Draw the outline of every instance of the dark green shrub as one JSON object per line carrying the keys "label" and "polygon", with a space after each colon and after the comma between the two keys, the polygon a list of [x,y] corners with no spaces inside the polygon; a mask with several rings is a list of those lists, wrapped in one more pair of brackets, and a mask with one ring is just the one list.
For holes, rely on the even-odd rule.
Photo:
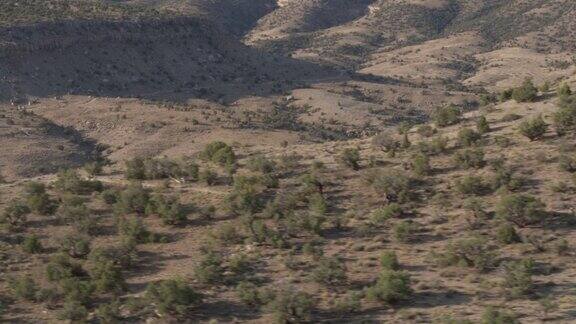
{"label": "dark green shrub", "polygon": [[360,152],[358,148],[347,148],[339,155],[338,160],[340,163],[346,167],[350,168],[354,170],[359,170],[360,168],[359,162],[361,161]]}
{"label": "dark green shrub", "polygon": [[554,123],[556,130],[559,135],[563,135],[567,133],[576,131],[576,95],[566,97],[562,97],[560,101],[560,107],[558,111],[554,114]]}
{"label": "dark green shrub", "polygon": [[397,218],[402,215],[403,211],[400,205],[396,203],[392,203],[384,207],[380,208],[373,211],[371,215],[371,221],[375,224],[382,224],[388,220],[392,218]]}
{"label": "dark green shrub", "polygon": [[385,270],[399,270],[400,268],[400,264],[397,257],[396,253],[392,251],[386,251],[381,255],[380,260],[381,267]]}
{"label": "dark green shrub", "polygon": [[157,282],[148,285],[145,293],[145,297],[149,302],[150,304],[155,305],[160,314],[166,314],[173,313],[181,315],[185,314],[191,307],[199,305],[202,301],[203,297],[187,284],[181,280],[170,279]]}
{"label": "dark green shrub", "polygon": [[102,191],[101,196],[103,201],[108,205],[112,205],[116,203],[118,201],[119,197],[119,192],[116,190],[112,189],[109,189]]}
{"label": "dark green shrub", "polygon": [[459,131],[458,136],[458,140],[461,146],[468,147],[475,145],[482,137],[481,134],[469,128],[463,128]]}
{"label": "dark green shrub", "polygon": [[236,293],[239,299],[245,304],[252,307],[256,307],[262,305],[267,301],[262,298],[261,294],[256,285],[250,282],[246,281],[242,281],[237,285],[236,289]]}
{"label": "dark green shrub", "polygon": [[520,324],[515,315],[497,309],[493,307],[489,307],[483,312],[481,324]]}
{"label": "dark green shrub", "polygon": [[423,125],[419,127],[418,126],[417,133],[423,137],[432,137],[436,132],[436,131],[432,126],[428,125]]}
{"label": "dark green shrub", "polygon": [[479,169],[485,166],[486,162],[484,159],[484,151],[479,148],[474,149],[467,149],[460,151],[455,154],[454,159],[456,165],[461,168],[466,169],[474,168]]}
{"label": "dark green shrub", "polygon": [[58,254],[53,256],[47,265],[46,272],[48,280],[53,281],[58,281],[69,278],[77,277],[81,277],[85,275],[85,272],[79,264],[71,260],[68,255]]}
{"label": "dark green shrub", "polygon": [[392,304],[409,299],[412,295],[413,291],[411,287],[410,277],[409,274],[400,271],[386,270],[382,270],[376,283],[367,289],[366,294],[369,299],[381,301],[388,304]]}
{"label": "dark green shrub", "polygon": [[36,301],[36,295],[39,289],[38,284],[33,280],[31,276],[25,276],[17,278],[8,278],[8,285],[11,292],[13,296],[17,299],[21,300]]}
{"label": "dark green shrub", "polygon": [[496,211],[497,216],[504,220],[512,223],[520,227],[522,227],[540,222],[542,221],[546,214],[544,210],[545,206],[539,199],[525,194],[512,194],[503,197],[497,206]]}
{"label": "dark green shrub", "polygon": [[129,160],[125,162],[125,176],[127,179],[134,180],[145,180],[146,176],[146,172],[144,164],[144,159],[139,157],[135,157],[131,160]]}
{"label": "dark green shrub", "polygon": [[410,221],[403,221],[394,225],[392,229],[394,239],[402,243],[408,243],[412,241],[417,230],[416,224]]}
{"label": "dark green shrub", "polygon": [[206,145],[202,153],[202,157],[207,160],[209,160],[223,166],[232,165],[236,162],[236,157],[233,150],[230,146],[223,142],[216,141]]}
{"label": "dark green shrub", "polygon": [[486,271],[492,268],[497,263],[496,254],[492,246],[488,244],[486,239],[479,237],[470,238],[457,240],[449,243],[446,249],[446,252],[440,253],[433,253],[439,266],[457,266],[472,267],[480,271]]}
{"label": "dark green shrub", "polygon": [[540,115],[535,118],[528,120],[522,122],[519,127],[520,133],[532,141],[537,140],[543,137],[547,130],[548,126],[544,121]]}
{"label": "dark green shrub", "polygon": [[505,268],[505,272],[503,285],[506,289],[508,293],[511,297],[516,298],[521,297],[526,295],[533,289],[532,274],[533,271],[532,266],[533,268],[532,262],[514,261],[506,264]]}
{"label": "dark green shrub", "polygon": [[95,311],[95,316],[100,323],[107,324],[121,323],[122,318],[121,313],[121,305],[119,300],[112,301],[114,302],[99,305]]}
{"label": "dark green shrub", "polygon": [[48,215],[52,214],[55,210],[57,206],[50,198],[46,191],[46,187],[43,183],[35,182],[28,182],[25,187],[26,201],[28,206],[31,211],[41,215]]}
{"label": "dark green shrub", "polygon": [[78,235],[71,234],[64,237],[60,242],[60,250],[65,253],[74,258],[82,258],[87,256],[90,252],[90,238],[86,236]]}
{"label": "dark green shrub", "polygon": [[218,174],[214,171],[208,168],[201,170],[199,174],[199,181],[206,183],[206,185],[211,186],[216,184],[218,179]]}
{"label": "dark green shrub", "polygon": [[77,194],[89,194],[95,191],[103,191],[103,185],[100,181],[96,180],[90,180],[82,179],[79,174],[75,171],[69,169],[58,172],[56,181],[54,183],[55,188],[63,192],[67,192]]}
{"label": "dark green shrub", "polygon": [[114,206],[115,212],[119,215],[125,215],[135,213],[140,214],[144,214],[148,205],[149,201],[149,195],[147,190],[143,187],[141,183],[131,183],[127,188],[120,193],[119,198],[117,202]]}
{"label": "dark green shrub", "polygon": [[261,154],[256,154],[258,155],[251,156],[247,162],[247,168],[254,172],[260,172],[266,174],[273,173],[276,169],[276,163],[272,160],[268,159],[268,158]]}
{"label": "dark green shrub", "polygon": [[137,244],[144,243],[152,243],[160,241],[162,238],[157,235],[157,234],[150,232],[140,218],[136,216],[130,217],[119,217],[117,224],[118,232],[123,236],[126,242],[132,242]]}
{"label": "dark green shrub", "polygon": [[59,280],[59,285],[62,293],[66,301],[77,301],[84,305],[88,305],[90,301],[94,292],[95,288],[92,282],[75,277],[71,277]]}
{"label": "dark green shrub", "polygon": [[121,268],[111,260],[99,260],[99,262],[95,263],[89,272],[96,291],[100,293],[114,293],[119,294],[123,292],[128,288],[122,274]]}
{"label": "dark green shrub", "polygon": [[209,251],[204,255],[199,263],[195,268],[194,271],[195,278],[200,282],[204,284],[214,284],[221,283],[224,277],[224,272],[223,261],[221,255],[213,251]]}
{"label": "dark green shrub", "polygon": [[489,132],[490,132],[490,126],[485,116],[481,116],[477,119],[476,124],[476,129],[479,134],[485,134]]}
{"label": "dark green shrub", "polygon": [[346,314],[360,312],[361,308],[362,293],[358,292],[353,292],[348,294],[342,298],[336,301],[334,306],[334,310],[337,314],[344,315]]}
{"label": "dark green shrub", "polygon": [[538,93],[538,89],[534,85],[531,79],[527,79],[523,83],[521,87],[515,88],[512,93],[512,97],[515,101],[519,102],[533,102],[536,100]]}
{"label": "dark green shrub", "polygon": [[457,124],[459,122],[462,115],[462,111],[454,105],[445,106],[437,107],[432,114],[432,118],[438,127],[445,127],[451,125]]}
{"label": "dark green shrub", "polygon": [[339,285],[343,284],[346,279],[346,269],[344,263],[340,260],[334,257],[322,257],[319,261],[316,267],[312,273],[312,278],[317,282],[328,286]]}
{"label": "dark green shrub", "polygon": [[573,173],[576,172],[576,157],[572,155],[569,155],[563,154],[559,156],[559,165],[561,170]]}
{"label": "dark green shrub", "polygon": [[457,191],[461,194],[466,195],[480,195],[485,193],[487,187],[482,177],[471,175],[469,175],[456,180],[455,187]]}
{"label": "dark green shrub", "polygon": [[572,91],[570,87],[567,83],[564,83],[558,87],[557,91],[557,95],[560,97],[566,97],[572,95]]}
{"label": "dark green shrub", "polygon": [[511,99],[512,99],[512,97],[514,89],[507,89],[503,91],[502,91],[499,96],[499,101],[501,102],[505,102]]}
{"label": "dark green shrub", "polygon": [[384,195],[387,202],[403,202],[408,201],[413,197],[412,190],[413,183],[411,179],[401,172],[394,170],[374,170],[374,172],[369,173],[366,179],[368,183],[372,185],[375,190],[380,194]]}
{"label": "dark green shrub", "polygon": [[33,234],[28,236],[23,240],[22,247],[25,252],[33,254],[38,253],[42,253],[43,249],[41,242],[38,236]]}
{"label": "dark green shrub", "polygon": [[185,211],[183,206],[178,202],[177,198],[170,196],[165,196],[161,194],[155,194],[149,201],[146,210],[147,215],[154,214],[159,216],[162,220],[164,224],[177,226],[182,225],[187,221],[187,215]]}
{"label": "dark green shrub", "polygon": [[84,322],[87,318],[89,313],[87,308],[79,302],[71,300],[64,303],[62,310],[59,312],[58,317],[61,320],[68,320],[76,323],[80,323]]}
{"label": "dark green shrub", "polygon": [[417,176],[426,176],[431,174],[432,173],[432,169],[430,164],[430,160],[428,156],[424,154],[417,154],[412,158],[411,165],[414,172]]}
{"label": "dark green shrub", "polygon": [[520,237],[516,231],[513,225],[506,223],[504,223],[497,228],[496,237],[497,241],[501,243],[502,244],[510,244],[517,243],[521,241]]}
{"label": "dark green shrub", "polygon": [[312,312],[315,307],[315,302],[309,294],[291,289],[286,289],[277,292],[273,300],[268,305],[269,310],[274,313],[275,322],[280,324],[289,323],[301,323],[310,321],[312,316]]}
{"label": "dark green shrub", "polygon": [[8,205],[4,210],[1,218],[1,222],[6,224],[12,229],[21,229],[26,223],[27,217],[31,211],[29,207],[25,204],[19,201],[11,201]]}

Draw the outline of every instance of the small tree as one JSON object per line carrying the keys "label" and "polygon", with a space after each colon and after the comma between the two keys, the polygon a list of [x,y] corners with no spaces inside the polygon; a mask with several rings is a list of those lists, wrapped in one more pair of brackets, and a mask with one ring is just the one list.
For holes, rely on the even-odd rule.
{"label": "small tree", "polygon": [[545,215],[544,211],[545,205],[538,198],[523,194],[513,194],[503,197],[497,206],[496,212],[497,216],[506,221],[513,223],[518,226],[522,227],[542,221]]}
{"label": "small tree", "polygon": [[454,159],[456,165],[464,169],[474,168],[479,169],[485,166],[486,163],[484,159],[484,151],[479,148],[474,149],[467,149],[460,151],[455,154]]}
{"label": "small tree", "polygon": [[458,107],[454,105],[445,106],[437,107],[432,114],[432,118],[438,127],[444,127],[448,126],[453,125],[459,122],[462,115],[462,111]]}
{"label": "small tree", "polygon": [[458,136],[458,140],[461,146],[468,147],[475,145],[482,137],[481,134],[469,128],[464,128],[459,131]]}
{"label": "small tree", "polygon": [[346,279],[346,268],[343,262],[337,258],[331,257],[322,257],[319,261],[316,267],[312,273],[312,278],[317,282],[326,285],[330,286],[337,285],[341,285]]}
{"label": "small tree", "polygon": [[568,97],[562,97],[559,110],[554,114],[554,123],[556,130],[559,135],[563,135],[569,132],[574,132],[576,129],[576,94]]}
{"label": "small tree", "polygon": [[562,85],[558,87],[557,91],[557,95],[560,97],[566,97],[572,95],[572,91],[570,87],[567,83],[563,83]]}
{"label": "small tree", "polygon": [[489,307],[483,312],[481,324],[520,324],[515,315],[492,307]]}
{"label": "small tree", "polygon": [[542,138],[545,133],[546,133],[548,126],[540,115],[535,118],[528,120],[522,122],[519,127],[520,133],[532,141]]}
{"label": "small tree", "polygon": [[521,241],[521,239],[514,227],[514,226],[508,223],[504,223],[497,228],[496,239],[502,244],[510,244],[517,243]]}
{"label": "small tree", "polygon": [[481,116],[477,119],[476,124],[476,129],[479,134],[485,134],[489,132],[490,132],[490,126],[485,116]]}
{"label": "small tree", "polygon": [[378,279],[374,286],[367,289],[367,297],[371,299],[381,301],[390,304],[392,304],[409,299],[413,292],[410,281],[410,276],[405,272],[390,270],[383,270],[380,274]]}
{"label": "small tree", "polygon": [[512,93],[512,98],[518,102],[532,102],[536,100],[538,93],[538,89],[534,85],[531,79],[527,78],[524,82],[522,86],[514,89]]}
{"label": "small tree", "polygon": [[291,289],[285,289],[276,293],[275,297],[267,307],[275,314],[275,322],[280,324],[289,323],[299,323],[306,322],[311,320],[312,312],[315,306],[315,301],[309,294]]}
{"label": "small tree", "polygon": [[10,229],[14,230],[15,229],[20,229],[26,224],[27,218],[31,211],[29,207],[25,204],[19,201],[12,201],[4,210],[0,219],[4,223],[8,225]]}
{"label": "small tree", "polygon": [[487,240],[481,237],[471,237],[473,238],[460,239],[449,243],[447,247],[447,251],[443,253],[432,253],[436,258],[437,263],[441,266],[457,266],[472,267],[480,271],[486,271],[493,267],[496,263],[496,255],[492,246],[488,244]]}
{"label": "small tree", "polygon": [[432,173],[432,169],[430,163],[430,159],[427,155],[423,154],[417,154],[412,158],[411,165],[413,170],[416,175],[421,176],[426,176],[431,174]]}
{"label": "small tree", "polygon": [[360,152],[358,148],[346,148],[340,155],[338,159],[340,163],[347,167],[352,169],[354,170],[358,170],[361,168],[360,167],[359,163],[361,158],[360,156]]}
{"label": "small tree", "polygon": [[33,234],[34,235],[27,236],[22,243],[22,247],[25,252],[32,254],[41,253],[43,249],[41,242],[38,236]]}
{"label": "small tree", "polygon": [[395,252],[393,251],[386,251],[381,255],[380,259],[380,263],[383,269],[386,270],[393,270],[395,271],[400,269],[400,264],[398,260],[398,258]]}
{"label": "small tree", "polygon": [[506,264],[505,269],[505,273],[503,285],[511,297],[516,298],[521,297],[526,295],[533,289],[532,276],[533,266],[533,262],[529,260],[524,260],[522,261],[510,262]]}
{"label": "small tree", "polygon": [[145,298],[153,305],[154,305],[161,314],[175,313],[176,314],[182,315],[186,313],[190,307],[198,305],[202,302],[202,295],[197,292],[183,281],[179,280],[169,279],[149,284],[145,293]]}

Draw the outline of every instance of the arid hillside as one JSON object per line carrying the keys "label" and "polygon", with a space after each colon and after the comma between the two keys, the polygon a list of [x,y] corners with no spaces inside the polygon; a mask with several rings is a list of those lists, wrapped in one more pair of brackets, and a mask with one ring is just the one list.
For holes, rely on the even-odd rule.
{"label": "arid hillside", "polygon": [[576,3],[567,0],[0,0],[0,323],[408,323],[467,324],[575,323],[576,233],[576,52],[573,31],[576,27]]}

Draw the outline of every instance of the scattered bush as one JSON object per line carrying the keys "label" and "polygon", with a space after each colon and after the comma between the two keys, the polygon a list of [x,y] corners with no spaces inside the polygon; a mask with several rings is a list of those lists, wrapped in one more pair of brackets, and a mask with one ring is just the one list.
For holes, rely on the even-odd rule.
{"label": "scattered bush", "polygon": [[217,253],[212,251],[208,251],[203,257],[199,264],[195,267],[194,272],[195,278],[200,282],[204,284],[213,284],[220,283],[223,279],[224,272],[223,261],[221,255]]}
{"label": "scattered bush", "polygon": [[167,314],[172,313],[182,315],[186,313],[190,307],[199,305],[202,301],[202,295],[198,293],[191,287],[181,280],[170,279],[157,282],[148,285],[145,293],[145,297],[149,302],[150,304],[155,305],[160,314]]}
{"label": "scattered bush", "polygon": [[256,154],[258,155],[251,156],[247,162],[247,168],[254,172],[260,172],[264,174],[269,174],[274,172],[276,168],[276,163],[268,158],[261,154]]}
{"label": "scattered bush", "polygon": [[469,128],[463,128],[459,131],[458,136],[458,140],[461,146],[468,147],[475,145],[482,137],[481,134]]}
{"label": "scattered bush", "polygon": [[455,184],[455,187],[458,192],[464,195],[480,195],[484,193],[486,189],[486,185],[481,177],[472,175],[469,175],[464,177],[457,180]]}
{"label": "scattered bush", "polygon": [[344,263],[338,259],[333,257],[322,257],[319,261],[316,267],[312,273],[312,278],[317,282],[329,286],[337,285],[341,285],[346,279],[346,269]]}
{"label": "scattered bush", "polygon": [[476,129],[479,134],[485,134],[489,132],[490,132],[490,126],[485,116],[481,116],[477,119],[476,124]]}
{"label": "scattered bush", "polygon": [[513,225],[512,225],[508,223],[503,223],[505,224],[500,225],[497,230],[496,237],[497,241],[502,244],[510,244],[517,243],[521,241],[520,237],[516,231]]}
{"label": "scattered bush", "polygon": [[493,307],[489,307],[483,312],[481,324],[520,324],[520,321],[517,320],[516,316],[510,313],[499,310]]}
{"label": "scattered bush", "polygon": [[287,323],[298,323],[307,322],[311,320],[313,310],[315,306],[315,303],[313,299],[309,294],[291,289],[284,289],[276,293],[274,298],[268,306],[269,310],[274,313],[276,323],[282,324]]}
{"label": "scattered bush", "polygon": [[369,174],[366,179],[368,183],[372,185],[377,192],[385,196],[387,202],[391,203],[394,202],[403,202],[408,201],[413,197],[412,188],[413,184],[411,179],[399,171],[393,170],[375,170]]}
{"label": "scattered bush", "polygon": [[27,236],[24,240],[22,244],[22,247],[25,252],[33,254],[38,253],[42,253],[43,249],[41,242],[38,236],[33,234],[34,235]]}
{"label": "scattered bush", "polygon": [[392,218],[397,218],[402,215],[403,211],[400,205],[396,203],[392,203],[384,207],[380,208],[373,211],[371,215],[371,219],[372,223],[377,224],[382,224],[388,220]]}
{"label": "scattered bush", "polygon": [[462,111],[454,105],[449,105],[447,106],[437,107],[432,114],[432,118],[438,127],[444,127],[456,124],[459,122],[462,115]]}
{"label": "scattered bush", "polygon": [[526,137],[532,141],[538,140],[543,137],[547,130],[548,126],[544,121],[541,116],[539,116],[532,119],[524,121],[520,124],[519,129],[521,134]]}
{"label": "scattered bush", "polygon": [[36,301],[36,295],[39,289],[38,284],[33,280],[31,276],[24,276],[17,278],[8,278],[8,285],[10,290],[12,294],[16,299],[32,301]]}
{"label": "scattered bush", "polygon": [[82,258],[87,256],[90,252],[90,241],[89,237],[78,235],[71,234],[64,237],[60,242],[60,250],[66,253],[70,256],[74,258]]}
{"label": "scattered bush", "polygon": [[562,85],[558,87],[557,92],[558,97],[566,97],[572,95],[572,91],[570,87],[567,83],[563,83]]}
{"label": "scattered bush", "polygon": [[360,152],[358,148],[347,148],[342,152],[338,158],[339,162],[343,165],[354,170],[358,170],[361,168],[360,167],[359,163],[361,158],[360,156]]}
{"label": "scattered bush", "polygon": [[544,210],[545,206],[538,198],[523,194],[513,194],[503,197],[497,206],[496,211],[497,216],[504,220],[512,223],[520,227],[522,227],[542,221],[545,215]]}
{"label": "scattered bush", "polygon": [[41,215],[48,215],[53,214],[56,209],[57,205],[50,198],[46,191],[46,187],[43,183],[35,182],[28,182],[25,187],[26,201],[28,206],[31,211]]}
{"label": "scattered bush", "polygon": [[531,291],[533,287],[532,278],[533,267],[532,262],[519,261],[513,262],[506,263],[505,268],[505,273],[503,285],[507,290],[508,293],[511,297],[516,298],[521,297],[527,295]]}
{"label": "scattered bush", "polygon": [[576,131],[576,95],[570,95],[572,96],[562,97],[559,104],[560,108],[554,115],[554,123],[556,130],[559,135],[563,135],[567,133]]}
{"label": "scattered bush", "polygon": [[410,276],[406,273],[400,271],[388,270],[383,270],[380,274],[378,279],[374,286],[368,288],[366,292],[367,296],[369,299],[381,301],[390,304],[392,304],[409,299],[413,293],[410,281]]}
{"label": "scattered bush", "polygon": [[385,270],[393,270],[395,271],[400,269],[400,264],[397,257],[396,253],[392,251],[386,251],[381,255],[380,259],[380,263],[381,267]]}
{"label": "scattered bush", "polygon": [[411,165],[414,172],[417,176],[426,176],[431,174],[432,173],[432,169],[430,165],[430,159],[427,155],[423,154],[417,154],[412,158]]}
{"label": "scattered bush", "polygon": [[96,291],[102,293],[114,293],[119,294],[125,291],[127,288],[120,266],[115,264],[113,260],[98,260],[101,262],[95,263],[89,272]]}
{"label": "scattered bush", "polygon": [[57,179],[54,183],[55,188],[63,192],[65,192],[82,195],[83,194],[89,194],[93,192],[98,191],[99,192],[103,190],[103,185],[100,181],[96,180],[90,180],[82,179],[76,171],[72,170],[64,170],[57,173]]}
{"label": "scattered bush", "polygon": [[458,266],[473,267],[480,271],[486,271],[492,268],[496,262],[496,255],[492,246],[489,245],[486,239],[479,237],[474,237],[472,238],[462,239],[449,243],[447,247],[447,251],[443,253],[433,253],[439,266]]}
{"label": "scattered bush", "polygon": [[536,100],[538,93],[538,89],[534,85],[531,79],[527,79],[524,81],[522,86],[514,89],[512,93],[512,99],[520,103],[523,102],[533,102]]}
{"label": "scattered bush", "polygon": [[21,229],[25,225],[27,220],[27,216],[31,212],[29,207],[25,204],[19,201],[11,201],[8,205],[4,210],[1,218],[1,222],[7,224],[10,229]]}
{"label": "scattered bush", "polygon": [[146,208],[146,214],[154,214],[159,216],[162,220],[164,224],[177,226],[182,225],[187,221],[187,216],[183,206],[178,202],[177,198],[170,196],[165,196],[161,194],[154,194],[150,200]]}
{"label": "scattered bush", "polygon": [[67,320],[80,323],[84,322],[87,318],[89,313],[87,308],[78,301],[66,301],[63,306],[62,310],[59,312],[58,317],[61,320]]}
{"label": "scattered bush", "polygon": [[485,166],[486,162],[484,159],[484,151],[479,148],[474,149],[467,149],[460,151],[455,154],[454,159],[456,165],[461,168],[466,169],[474,168],[479,169]]}
{"label": "scattered bush", "polygon": [[236,161],[236,157],[232,147],[223,142],[216,141],[206,145],[202,153],[202,157],[207,160],[211,161],[222,166],[230,166],[234,165]]}
{"label": "scattered bush", "polygon": [[392,229],[394,239],[402,243],[408,243],[412,241],[414,237],[414,233],[418,230],[416,224],[410,221],[403,221],[394,225]]}
{"label": "scattered bush", "polygon": [[417,132],[420,136],[425,137],[432,137],[436,132],[436,131],[432,126],[428,125],[422,125],[418,127]]}

